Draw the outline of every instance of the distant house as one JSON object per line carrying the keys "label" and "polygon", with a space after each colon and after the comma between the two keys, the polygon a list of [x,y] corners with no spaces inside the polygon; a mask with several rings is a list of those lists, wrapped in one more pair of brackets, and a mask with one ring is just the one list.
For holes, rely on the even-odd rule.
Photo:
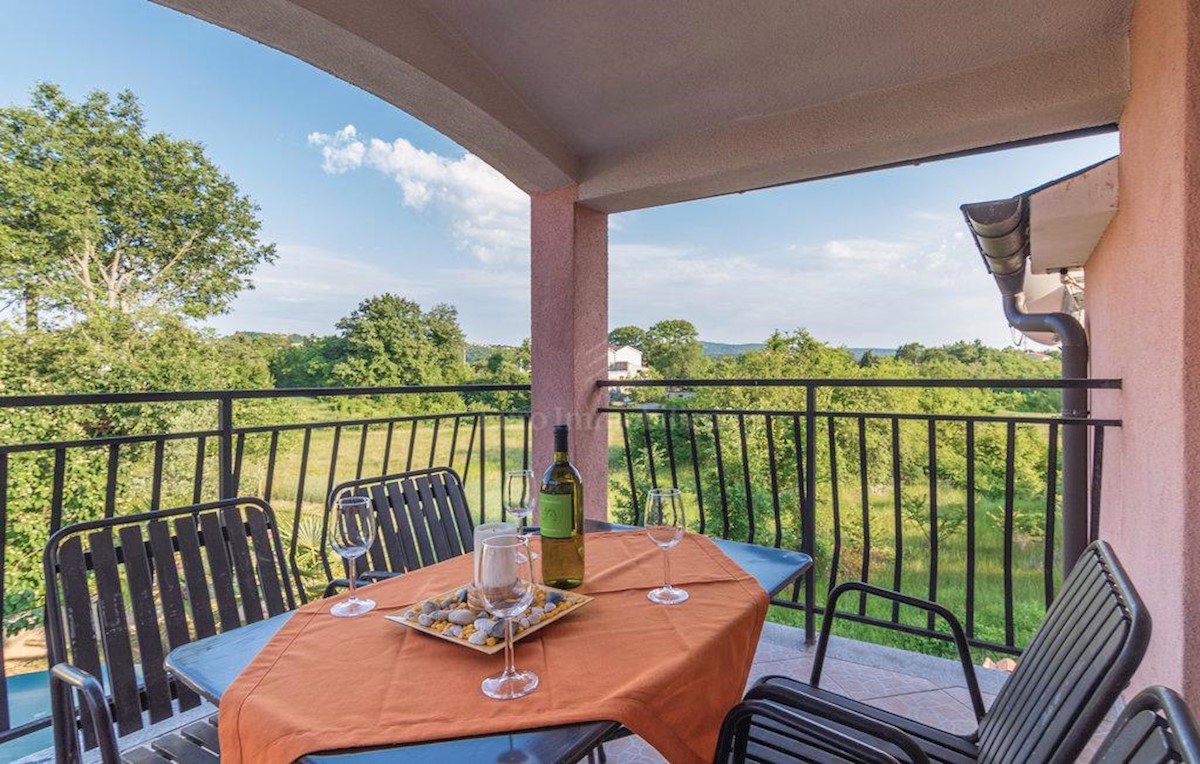
{"label": "distant house", "polygon": [[608,380],[623,380],[635,378],[644,367],[642,353],[636,348],[628,345],[616,346],[609,345],[607,349],[608,367]]}

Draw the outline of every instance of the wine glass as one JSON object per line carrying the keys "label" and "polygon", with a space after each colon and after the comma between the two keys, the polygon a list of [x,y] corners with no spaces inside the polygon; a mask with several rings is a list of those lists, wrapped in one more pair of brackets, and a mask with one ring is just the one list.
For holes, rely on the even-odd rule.
{"label": "wine glass", "polygon": [[672,586],[670,574],[669,550],[681,541],[685,532],[685,525],[681,491],[676,488],[652,488],[647,497],[644,526],[651,541],[662,549],[664,554],[664,585],[647,593],[647,598],[658,604],[671,605],[682,603],[690,597],[686,591]]}
{"label": "wine glass", "polygon": [[351,495],[338,496],[335,502],[330,533],[330,542],[333,549],[346,562],[349,597],[333,605],[330,610],[332,615],[342,617],[360,616],[374,609],[376,604],[373,600],[358,598],[355,591],[357,574],[355,561],[366,553],[373,543],[375,532],[375,517],[367,497]]}
{"label": "wine glass", "polygon": [[[518,520],[518,533],[528,538],[525,532],[528,518],[533,514],[533,470],[523,469],[507,471],[505,475],[505,484],[504,507],[506,514],[511,515]],[[531,552],[531,559],[538,559],[539,555],[535,552]]]}
{"label": "wine glass", "polygon": [[494,616],[505,620],[505,668],[503,672],[483,680],[481,687],[484,694],[494,699],[512,699],[521,697],[531,692],[538,686],[539,678],[534,672],[515,669],[513,649],[513,618],[524,612],[534,600],[534,590],[528,540],[520,536],[498,536],[484,540],[480,551],[481,559],[477,571],[476,588],[487,611]]}

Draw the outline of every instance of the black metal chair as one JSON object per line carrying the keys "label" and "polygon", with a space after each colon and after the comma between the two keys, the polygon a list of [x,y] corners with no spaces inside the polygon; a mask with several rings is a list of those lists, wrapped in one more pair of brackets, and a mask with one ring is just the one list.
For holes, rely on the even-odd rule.
{"label": "black metal chair", "polygon": [[1146,764],[1164,762],[1200,763],[1200,731],[1184,700],[1171,689],[1155,685],[1140,692],[1124,709],[1093,760],[1093,764]]}
{"label": "black metal chair", "polygon": [[[991,707],[985,712],[963,630],[955,616],[940,605],[857,582],[840,585],[829,596],[809,684],[779,676],[765,677],[745,696],[748,701],[770,701],[803,716],[810,726],[792,725],[762,714],[741,716],[722,739],[719,760],[804,761],[858,760],[828,741],[857,740],[900,762],[1074,762],[1129,681],[1146,650],[1151,629],[1150,616],[1108,544],[1099,541],[1090,545],[1072,570],[1028,648]],[[965,673],[966,683],[979,724],[977,732],[961,737],[818,688],[838,598],[848,592],[863,592],[936,613],[948,622]]]}
{"label": "black metal chair", "polygon": [[[102,763],[219,762],[215,714],[127,751],[119,751],[118,740],[201,705],[201,697],[168,675],[162,663],[167,651],[186,643],[294,609],[293,573],[289,572],[271,506],[256,498],[238,498],[123,517],[81,523],[61,529],[50,537],[43,556],[47,586],[47,629],[55,751],[58,763],[80,761],[84,751],[98,747]],[[78,712],[75,695],[81,696],[84,714]]]}
{"label": "black metal chair", "polygon": [[473,525],[461,477],[450,467],[436,467],[350,481],[339,484],[330,493],[321,529],[321,561],[330,582],[327,595],[348,584],[347,580],[335,574],[328,543],[329,524],[334,501],[347,494],[369,497],[377,522],[376,540],[369,552],[357,561],[357,581],[364,584],[434,564],[473,550]]}

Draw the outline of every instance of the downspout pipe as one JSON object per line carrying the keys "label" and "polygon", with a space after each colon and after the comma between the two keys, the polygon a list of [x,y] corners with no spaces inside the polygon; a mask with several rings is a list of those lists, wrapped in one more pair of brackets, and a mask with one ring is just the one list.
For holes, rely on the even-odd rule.
{"label": "downspout pipe", "polygon": [[[989,272],[994,276],[1000,291],[1005,318],[1012,327],[1023,332],[1053,332],[1061,343],[1063,379],[1084,379],[1088,377],[1089,347],[1085,330],[1077,319],[1065,313],[1028,313],[1025,304],[1024,283],[1030,249],[1027,198],[1016,197],[1012,199],[963,205],[962,211]],[[1088,544],[1088,466],[1089,443],[1087,426],[1082,425],[1063,425],[1063,559],[1064,575],[1071,569]],[[1069,418],[1086,418],[1089,414],[1088,389],[1071,388],[1062,390],[1062,416]]]}

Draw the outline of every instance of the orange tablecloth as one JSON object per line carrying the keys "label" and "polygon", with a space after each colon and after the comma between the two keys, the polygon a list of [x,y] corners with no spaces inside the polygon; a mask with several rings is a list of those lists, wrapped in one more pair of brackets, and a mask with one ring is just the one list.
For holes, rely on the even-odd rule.
{"label": "orange tablecloth", "polygon": [[671,552],[674,583],[687,589],[691,599],[678,606],[656,606],[644,593],[662,583],[662,554],[642,533],[602,533],[587,536],[584,592],[596,598],[593,602],[516,645],[516,666],[536,671],[542,682],[533,694],[514,701],[495,701],[482,695],[479,681],[503,668],[503,653],[488,656],[411,630],[381,617],[466,582],[472,574],[469,555],[370,586],[368,595],[379,604],[375,613],[346,620],[326,613],[335,597],[301,607],[227,691],[220,703],[219,724],[223,762],[290,762],[305,754],[339,749],[430,741],[589,721],[611,720],[624,724],[673,762],[711,761],[722,717],[741,697],[766,613],[768,597],[758,584],[705,537],[689,535]]}

